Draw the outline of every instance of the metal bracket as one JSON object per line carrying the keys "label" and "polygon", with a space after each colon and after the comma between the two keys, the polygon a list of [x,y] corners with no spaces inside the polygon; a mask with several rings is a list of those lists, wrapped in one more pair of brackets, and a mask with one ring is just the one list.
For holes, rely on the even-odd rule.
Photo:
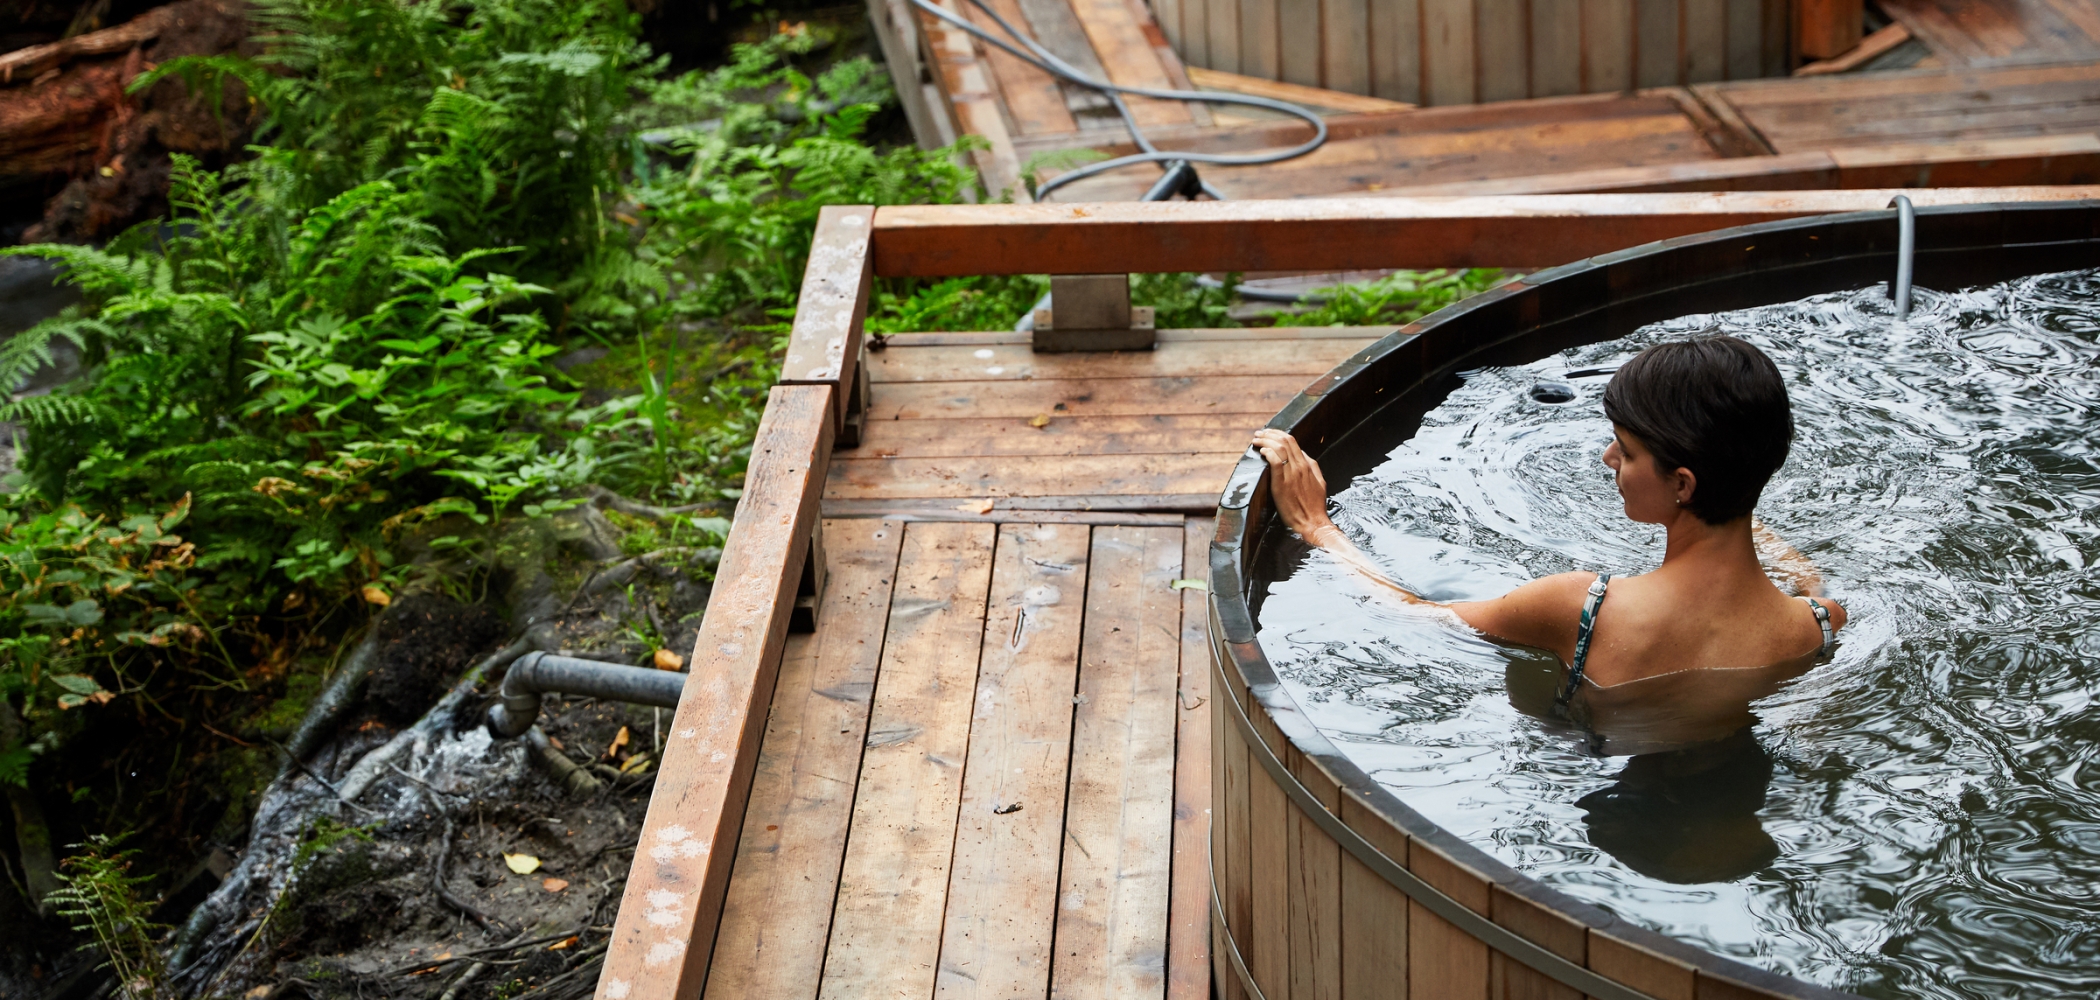
{"label": "metal bracket", "polygon": [[848,449],[858,447],[864,435],[871,390],[868,358],[864,350],[855,366],[856,372],[852,384],[841,388],[846,394],[843,422],[837,434],[834,445],[835,449]]}
{"label": "metal bracket", "polygon": [[810,535],[806,544],[801,575],[789,623],[790,631],[794,633],[815,633],[817,626],[817,615],[826,583],[825,556],[822,541],[822,521],[818,520],[812,525]]}
{"label": "metal bracket", "polygon": [[1033,348],[1036,352],[1123,351],[1153,349],[1156,343],[1153,307],[1131,307],[1128,274],[1052,275],[1051,280],[1050,308],[1036,309]]}

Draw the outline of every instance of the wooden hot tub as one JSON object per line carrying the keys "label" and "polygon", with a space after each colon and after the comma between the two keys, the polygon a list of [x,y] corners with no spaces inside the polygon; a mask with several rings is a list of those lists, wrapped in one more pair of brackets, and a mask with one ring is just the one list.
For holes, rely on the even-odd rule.
{"label": "wooden hot tub", "polygon": [[[1265,464],[1252,453],[1241,461],[1223,496],[1210,558],[1211,642],[1214,658],[1212,867],[1214,975],[1226,998],[1406,998],[1441,1000],[1508,997],[1685,1000],[1758,997],[1837,998],[1850,996],[1727,959],[1628,924],[1533,881],[1420,816],[1338,751],[1302,714],[1257,643],[1255,622],[1266,581],[1279,578],[1282,529],[1269,514]],[[1749,307],[1882,282],[1894,272],[1896,225],[1890,212],[1863,212],[1759,224],[1669,240],[1546,270],[1400,329],[1336,367],[1287,406],[1269,425],[1290,431],[1323,463],[1331,489],[1341,489],[1407,436],[1468,368],[1529,362],[1566,347],[1625,335],[1644,324],[1685,314]],[[2027,274],[2100,265],[2100,201],[1919,209],[1916,283],[1937,289],[1987,284]]]}

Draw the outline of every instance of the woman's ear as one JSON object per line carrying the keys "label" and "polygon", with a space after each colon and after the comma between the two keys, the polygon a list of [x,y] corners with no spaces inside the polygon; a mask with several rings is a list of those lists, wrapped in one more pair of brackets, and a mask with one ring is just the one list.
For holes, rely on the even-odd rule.
{"label": "woman's ear", "polygon": [[1680,507],[1690,502],[1696,490],[1696,475],[1689,468],[1681,467],[1673,472],[1671,476],[1672,483],[1675,493],[1676,504]]}

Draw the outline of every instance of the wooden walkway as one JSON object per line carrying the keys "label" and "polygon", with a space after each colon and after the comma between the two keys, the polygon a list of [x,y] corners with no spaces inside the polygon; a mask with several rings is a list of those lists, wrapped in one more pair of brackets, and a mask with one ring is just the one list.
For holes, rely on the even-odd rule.
{"label": "wooden walkway", "polygon": [[[1325,115],[1331,135],[1326,145],[1304,158],[1258,167],[1201,167],[1202,176],[1230,199],[1389,194],[1501,191],[1764,189],[1889,186],[1886,172],[1852,179],[1783,159],[1784,155],[1866,150],[1876,161],[1911,165],[1898,186],[2072,184],[2100,178],[2100,0],[1891,0],[1883,5],[1932,50],[1938,69],[1719,82],[1433,108],[1185,67],[1142,0],[991,0],[1004,17],[1083,70],[1126,84],[1264,94],[1310,105]],[[1081,149],[1116,155],[1134,151],[1120,121],[1095,93],[1059,81],[897,0],[871,0],[897,78],[912,79],[923,64],[931,83],[904,96],[928,135],[978,134],[989,142],[976,161],[991,188],[1029,198],[1023,173],[1053,177],[1042,157]],[[1200,105],[1132,99],[1135,114],[1161,148],[1233,153],[1287,146],[1309,139],[1310,127],[1291,119],[1266,120]],[[1155,170],[1132,168],[1063,187],[1051,197],[1068,202],[1133,201],[1158,177]],[[962,0],[943,2],[991,31],[990,21]]]}
{"label": "wooden walkway", "polygon": [[1175,331],[1152,353],[1039,356],[1013,334],[901,334],[864,359],[873,375],[869,428],[861,446],[835,453],[826,491],[823,545],[828,573],[816,633],[790,637],[783,655],[704,994],[725,1000],[1054,997],[1201,1000],[1210,994],[1208,885],[1202,843],[1208,824],[1209,722],[1204,591],[1173,582],[1202,576],[1211,522],[1177,511],[1211,507],[1248,436],[1306,383],[1384,331]]}

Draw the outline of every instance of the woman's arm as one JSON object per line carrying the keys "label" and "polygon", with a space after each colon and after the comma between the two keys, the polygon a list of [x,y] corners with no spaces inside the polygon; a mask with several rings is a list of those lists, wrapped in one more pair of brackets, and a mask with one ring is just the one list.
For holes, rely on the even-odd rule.
{"label": "woman's arm", "polygon": [[1327,488],[1317,462],[1307,456],[1289,433],[1265,428],[1255,434],[1253,443],[1270,466],[1270,497],[1285,525],[1316,547],[1322,548],[1365,578],[1389,590],[1406,602],[1447,609],[1468,626],[1489,636],[1552,650],[1565,657],[1571,654],[1576,626],[1574,609],[1579,610],[1593,575],[1578,573],[1561,574],[1526,583],[1502,597],[1487,601],[1448,603],[1427,600],[1392,580],[1334,524],[1327,512]]}
{"label": "woman's arm", "polygon": [[1362,576],[1388,589],[1409,603],[1430,603],[1384,574],[1333,522],[1327,512],[1327,488],[1317,462],[1306,455],[1291,435],[1279,430],[1265,428],[1255,433],[1253,443],[1270,467],[1270,498],[1284,524],[1312,545],[1324,549]]}

